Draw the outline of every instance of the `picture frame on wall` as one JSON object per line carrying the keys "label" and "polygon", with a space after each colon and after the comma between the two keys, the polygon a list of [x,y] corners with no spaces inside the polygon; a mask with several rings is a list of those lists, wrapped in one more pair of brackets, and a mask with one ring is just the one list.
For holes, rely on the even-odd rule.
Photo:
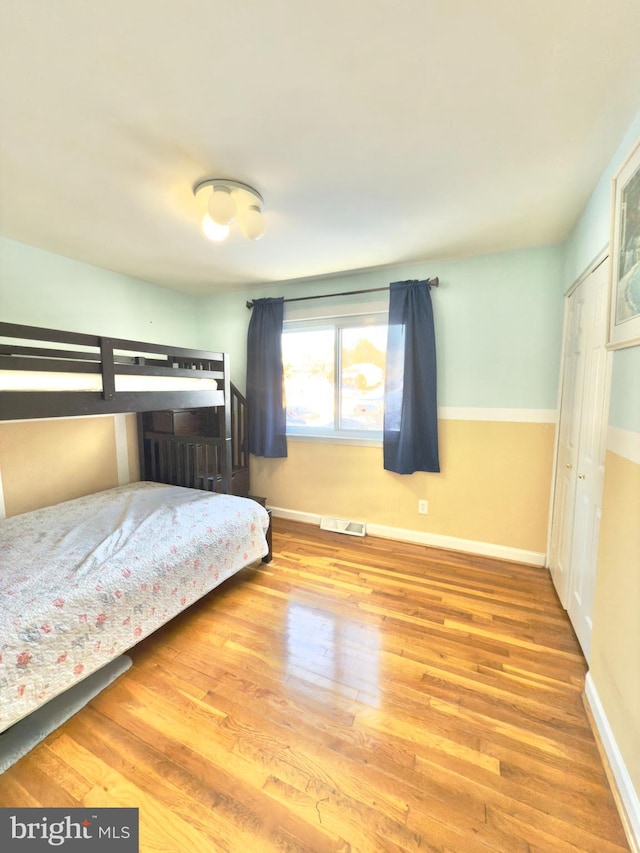
{"label": "picture frame on wall", "polygon": [[640,344],[640,139],[634,147],[614,177],[612,184],[612,204],[610,272],[610,300],[608,346],[611,350]]}

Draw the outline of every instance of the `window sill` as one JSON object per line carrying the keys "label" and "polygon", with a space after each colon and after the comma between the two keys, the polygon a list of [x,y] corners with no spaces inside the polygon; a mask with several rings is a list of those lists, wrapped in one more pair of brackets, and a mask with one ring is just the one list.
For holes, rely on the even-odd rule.
{"label": "window sill", "polygon": [[378,447],[382,447],[382,437],[375,437],[367,438],[360,436],[353,437],[342,435],[308,434],[295,434],[287,433],[287,441],[310,443],[321,443],[351,446]]}

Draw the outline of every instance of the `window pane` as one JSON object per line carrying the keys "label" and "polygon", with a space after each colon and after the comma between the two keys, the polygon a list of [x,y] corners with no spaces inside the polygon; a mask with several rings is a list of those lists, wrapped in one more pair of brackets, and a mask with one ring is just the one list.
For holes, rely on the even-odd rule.
{"label": "window pane", "polygon": [[341,345],[340,429],[383,430],[384,394],[384,379],[386,344],[386,326],[377,325],[342,329]]}
{"label": "window pane", "polygon": [[283,360],[285,383],[286,415],[287,426],[298,427],[334,428],[334,344],[335,334],[334,329],[319,329],[315,330],[285,332],[282,337]]}

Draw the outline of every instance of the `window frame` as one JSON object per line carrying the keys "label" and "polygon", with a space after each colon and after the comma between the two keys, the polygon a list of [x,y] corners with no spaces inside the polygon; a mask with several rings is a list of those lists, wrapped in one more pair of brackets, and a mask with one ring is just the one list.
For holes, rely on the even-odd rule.
{"label": "window frame", "polygon": [[300,332],[323,329],[331,329],[335,331],[334,340],[334,428],[294,426],[286,425],[286,438],[300,441],[355,444],[366,446],[378,446],[382,444],[383,430],[347,429],[339,427],[341,411],[341,393],[342,361],[341,330],[345,328],[380,326],[386,329],[388,325],[388,314],[384,311],[371,311],[365,313],[306,318],[285,319],[283,325],[283,338],[289,332]]}

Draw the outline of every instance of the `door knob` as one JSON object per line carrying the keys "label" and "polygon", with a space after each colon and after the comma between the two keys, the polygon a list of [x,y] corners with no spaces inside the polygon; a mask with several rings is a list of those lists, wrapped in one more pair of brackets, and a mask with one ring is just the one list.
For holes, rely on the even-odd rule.
{"label": "door knob", "polygon": [[583,473],[579,473],[578,475],[578,479],[584,480],[585,478],[585,474]]}
{"label": "door knob", "polygon": [[566,464],[566,468],[569,469],[573,468],[572,467],[572,464],[568,462]]}

